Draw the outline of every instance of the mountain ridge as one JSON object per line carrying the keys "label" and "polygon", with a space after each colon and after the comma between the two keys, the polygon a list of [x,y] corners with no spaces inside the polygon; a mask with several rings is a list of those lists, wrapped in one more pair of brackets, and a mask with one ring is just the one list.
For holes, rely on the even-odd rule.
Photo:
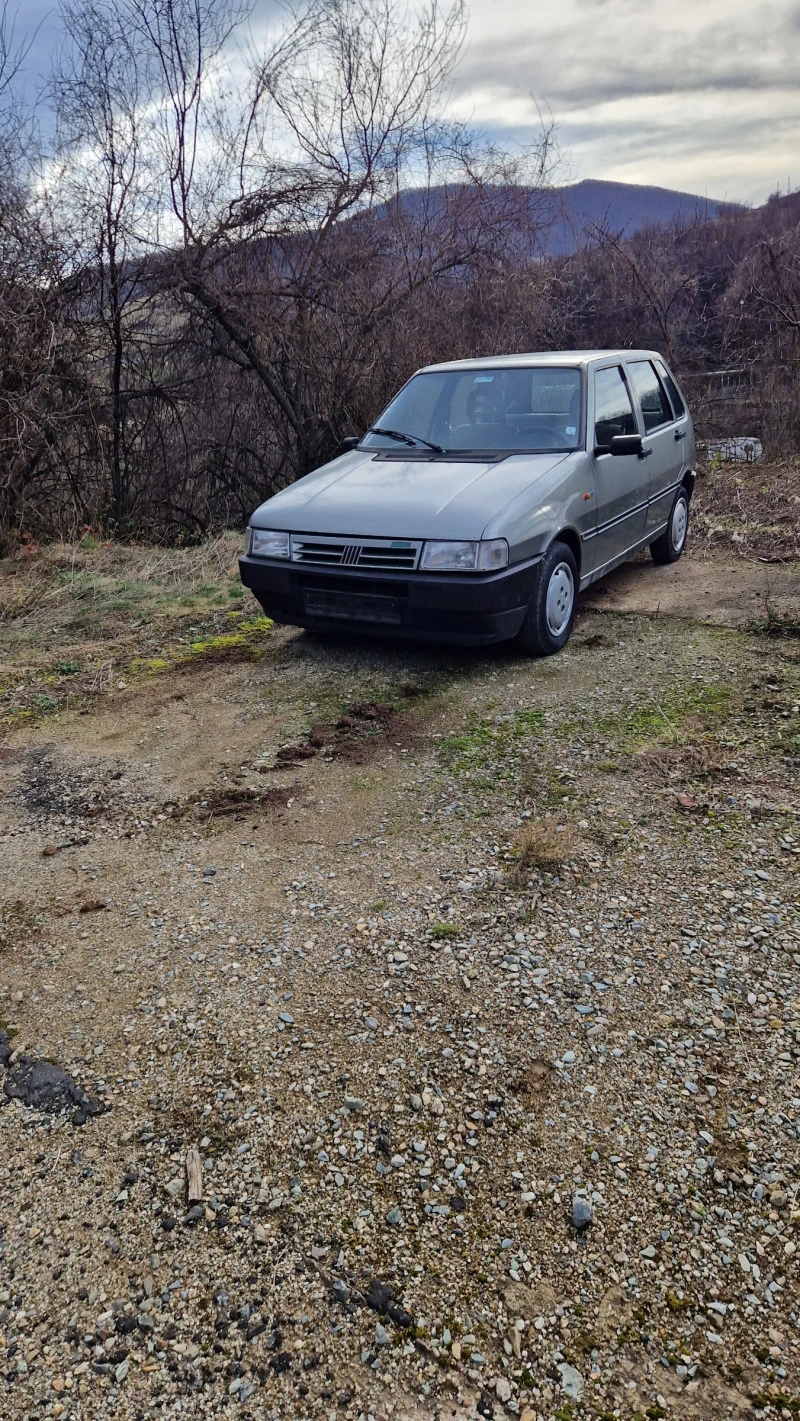
{"label": "mountain ridge", "polygon": [[[652,185],[630,184],[600,179],[584,179],[576,183],[539,189],[522,186],[489,188],[484,192],[489,201],[494,190],[499,201],[513,192],[530,199],[532,248],[539,257],[554,257],[567,255],[577,250],[602,232],[626,240],[644,228],[688,227],[714,220],[722,215],[748,211],[742,205]],[[399,193],[395,201],[406,213],[433,214],[453,195],[468,188],[459,184],[442,184],[431,189],[409,188]],[[520,226],[520,240],[525,245],[525,222]],[[386,204],[379,212],[395,204]]]}

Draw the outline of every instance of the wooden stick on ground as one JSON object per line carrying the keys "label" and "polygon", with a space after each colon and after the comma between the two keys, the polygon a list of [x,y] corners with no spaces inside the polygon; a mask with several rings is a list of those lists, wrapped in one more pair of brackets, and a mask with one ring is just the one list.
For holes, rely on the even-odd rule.
{"label": "wooden stick on ground", "polygon": [[202,1202],[203,1196],[203,1174],[202,1163],[199,1149],[193,1146],[187,1150],[186,1157],[187,1189],[187,1198],[190,1205]]}

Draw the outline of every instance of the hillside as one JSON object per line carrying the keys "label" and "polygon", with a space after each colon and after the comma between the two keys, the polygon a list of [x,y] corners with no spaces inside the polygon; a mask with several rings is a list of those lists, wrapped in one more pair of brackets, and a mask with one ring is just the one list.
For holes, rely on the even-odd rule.
{"label": "hillside", "polygon": [[562,255],[575,250],[598,224],[628,238],[646,226],[668,227],[678,222],[682,226],[714,219],[723,212],[732,210],[735,205],[664,188],[599,180],[585,180],[552,191],[553,224],[545,239],[547,252],[552,255]]}
{"label": "hillside", "polygon": [[[578,183],[545,189],[497,186],[483,189],[483,198],[496,217],[515,209],[516,237],[512,239],[520,257],[565,256],[580,249],[601,229],[629,239],[644,228],[686,227],[711,221],[725,214],[745,212],[740,206],[659,187],[588,179]],[[380,220],[399,207],[408,217],[428,222],[437,219],[449,209],[452,216],[454,205],[463,206],[462,220],[475,220],[475,190],[460,184],[405,189],[392,203],[377,206],[373,215]],[[524,215],[527,204],[529,213],[527,221]]]}

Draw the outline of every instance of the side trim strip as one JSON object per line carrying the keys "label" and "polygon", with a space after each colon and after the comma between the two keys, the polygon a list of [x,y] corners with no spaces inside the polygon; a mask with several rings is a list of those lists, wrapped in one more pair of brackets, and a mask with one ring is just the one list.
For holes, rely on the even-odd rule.
{"label": "side trim strip", "polygon": [[586,542],[630,518],[643,510],[648,509],[655,503],[676,491],[683,481],[683,476],[672,485],[666,487],[654,495],[631,508],[581,535],[581,541]]}
{"label": "side trim strip", "polygon": [[644,537],[621,553],[584,576],[580,581],[579,588],[581,592],[587,587],[599,579],[615,567],[623,563],[652,542],[667,528],[669,519],[654,529],[649,529]]}

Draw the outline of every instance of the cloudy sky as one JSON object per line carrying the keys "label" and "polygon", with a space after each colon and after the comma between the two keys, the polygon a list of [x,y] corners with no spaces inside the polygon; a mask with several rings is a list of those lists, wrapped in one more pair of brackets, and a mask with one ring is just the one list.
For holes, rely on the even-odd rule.
{"label": "cloudy sky", "polygon": [[[669,6],[641,0],[471,0],[467,44],[452,87],[451,108],[483,130],[509,141],[526,141],[537,124],[537,106],[554,118],[563,159],[562,179],[603,178],[673,187],[716,198],[761,202],[777,187],[800,186],[800,3],[796,0],[672,0]],[[27,64],[27,83],[34,88],[58,39],[57,11],[51,0],[19,0],[17,34],[34,36]],[[273,0],[256,0],[254,26],[272,8]]]}

